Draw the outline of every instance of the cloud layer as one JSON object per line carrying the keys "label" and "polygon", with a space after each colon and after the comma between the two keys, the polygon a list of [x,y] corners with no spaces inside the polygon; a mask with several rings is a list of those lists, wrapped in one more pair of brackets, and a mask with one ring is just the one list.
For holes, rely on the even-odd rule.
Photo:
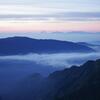
{"label": "cloud layer", "polygon": [[100,21],[100,10],[92,10],[90,9],[89,11],[85,9],[82,12],[81,6],[80,9],[75,7],[75,10],[73,6],[72,8],[67,7],[69,8],[56,7],[56,6],[55,4],[55,8],[51,7],[40,7],[42,6],[37,7],[30,5],[0,5],[0,20],[26,20],[24,21],[30,20],[45,21],[54,21],[52,22],[59,21]]}
{"label": "cloud layer", "polygon": [[99,59],[100,57],[100,53],[90,53],[86,54],[78,53],[79,54],[75,53],[71,53],[69,54],[65,53],[65,54],[60,53],[58,54],[31,54],[20,56],[16,55],[14,56],[10,56],[0,57],[0,59],[4,60],[8,60],[6,59],[11,60],[23,60],[36,62],[38,64],[46,66],[61,67],[69,67],[73,65],[78,65],[83,63],[87,61],[88,60],[92,60]]}

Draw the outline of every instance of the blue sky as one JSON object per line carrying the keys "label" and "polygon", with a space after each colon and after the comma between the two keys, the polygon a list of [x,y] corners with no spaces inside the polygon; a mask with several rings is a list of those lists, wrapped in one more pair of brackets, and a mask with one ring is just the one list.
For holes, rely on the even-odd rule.
{"label": "blue sky", "polygon": [[100,23],[100,0],[0,0],[0,32],[16,32],[31,31],[29,32],[36,31],[77,31],[96,32],[100,32],[100,27],[99,29]]}
{"label": "blue sky", "polygon": [[[45,5],[46,3],[47,7],[49,4],[49,6],[54,6],[55,4],[55,7],[60,6],[67,5],[71,4],[69,5],[76,5],[76,4],[81,6],[82,5],[94,6],[94,5],[98,6],[97,5],[99,6],[100,5],[100,1],[98,0],[2,0],[1,2],[0,0],[0,4],[24,4],[22,5],[26,4],[30,4],[41,5]],[[53,4],[54,5],[52,5],[52,4]]]}

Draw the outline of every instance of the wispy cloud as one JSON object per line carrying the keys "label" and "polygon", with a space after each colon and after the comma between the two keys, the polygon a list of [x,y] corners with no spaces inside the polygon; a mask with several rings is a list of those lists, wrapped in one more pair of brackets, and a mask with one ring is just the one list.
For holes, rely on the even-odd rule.
{"label": "wispy cloud", "polygon": [[[100,1],[98,0],[59,0],[4,0],[0,1],[0,30],[1,32],[14,31],[53,31],[92,31],[100,31],[100,27],[99,29],[100,23]],[[15,23],[18,22],[15,26],[14,22]],[[27,23],[28,21],[28,25]],[[34,26],[34,30],[33,28]]]}
{"label": "wispy cloud", "polygon": [[1,14],[0,17],[1,20],[27,20],[25,21],[30,20],[34,20],[41,21],[39,20],[48,21],[48,20],[55,21],[100,21],[100,13],[98,12],[87,12],[89,13],[85,12],[69,12],[71,13],[67,12],[59,12],[61,13],[57,13],[53,14],[55,13],[47,14],[49,13],[43,14],[33,14],[35,13],[31,14]]}
{"label": "wispy cloud", "polygon": [[38,64],[47,66],[50,65],[48,66],[61,67],[69,67],[73,65],[78,65],[83,63],[87,61],[88,60],[92,60],[99,59],[100,57],[100,53],[91,53],[87,54],[75,53],[69,53],[71,54],[63,53],[59,53],[57,54],[31,54],[20,56],[16,55],[14,56],[10,56],[0,57],[1,60],[23,60],[36,62]]}
{"label": "wispy cloud", "polygon": [[[71,7],[68,5],[66,5],[67,7],[58,8],[58,4],[56,5],[54,6],[56,7],[50,7],[31,5],[0,5],[0,20],[27,20],[25,21],[30,20],[35,20],[39,21],[37,20],[41,21],[39,20],[48,21],[48,20],[55,21],[99,21],[100,19],[100,12],[97,5],[97,7],[94,7],[98,9],[99,10],[93,9],[95,10],[91,10],[93,7],[90,9],[89,10],[86,6],[87,10],[86,11],[85,7],[82,8],[84,8],[82,11],[81,7],[74,8],[74,7],[75,6]],[[73,4],[74,3],[70,4],[73,5]],[[78,4],[81,5],[81,3]]]}

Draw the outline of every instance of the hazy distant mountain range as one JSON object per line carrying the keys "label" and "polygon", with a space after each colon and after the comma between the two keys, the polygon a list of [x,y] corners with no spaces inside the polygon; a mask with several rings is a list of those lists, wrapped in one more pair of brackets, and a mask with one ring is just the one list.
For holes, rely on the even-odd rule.
{"label": "hazy distant mountain range", "polygon": [[80,42],[77,43],[81,45],[87,46],[95,50],[100,52],[100,44],[98,40],[97,45],[94,41],[94,44],[92,43]]}
{"label": "hazy distant mountain range", "polygon": [[70,42],[66,41],[50,40],[43,40],[33,39],[25,37],[12,37],[10,38],[0,39],[0,55],[19,55],[31,53],[66,53],[71,52],[69,53],[76,52],[80,52],[85,53],[90,52],[88,53],[92,52],[96,51],[91,48],[87,46],[79,44],[79,43]]}

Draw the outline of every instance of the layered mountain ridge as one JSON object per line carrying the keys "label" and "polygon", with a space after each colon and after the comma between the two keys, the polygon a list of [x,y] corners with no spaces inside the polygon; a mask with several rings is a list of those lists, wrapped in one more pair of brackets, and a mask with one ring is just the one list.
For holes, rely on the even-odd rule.
{"label": "layered mountain ridge", "polygon": [[73,53],[78,53],[76,52],[87,53],[94,52],[96,51],[91,48],[87,46],[82,45],[77,43],[65,41],[53,40],[41,40],[35,39],[24,37],[10,37],[8,38],[0,39],[0,54],[1,56],[14,55],[20,55],[32,53],[70,53],[68,52]]}

